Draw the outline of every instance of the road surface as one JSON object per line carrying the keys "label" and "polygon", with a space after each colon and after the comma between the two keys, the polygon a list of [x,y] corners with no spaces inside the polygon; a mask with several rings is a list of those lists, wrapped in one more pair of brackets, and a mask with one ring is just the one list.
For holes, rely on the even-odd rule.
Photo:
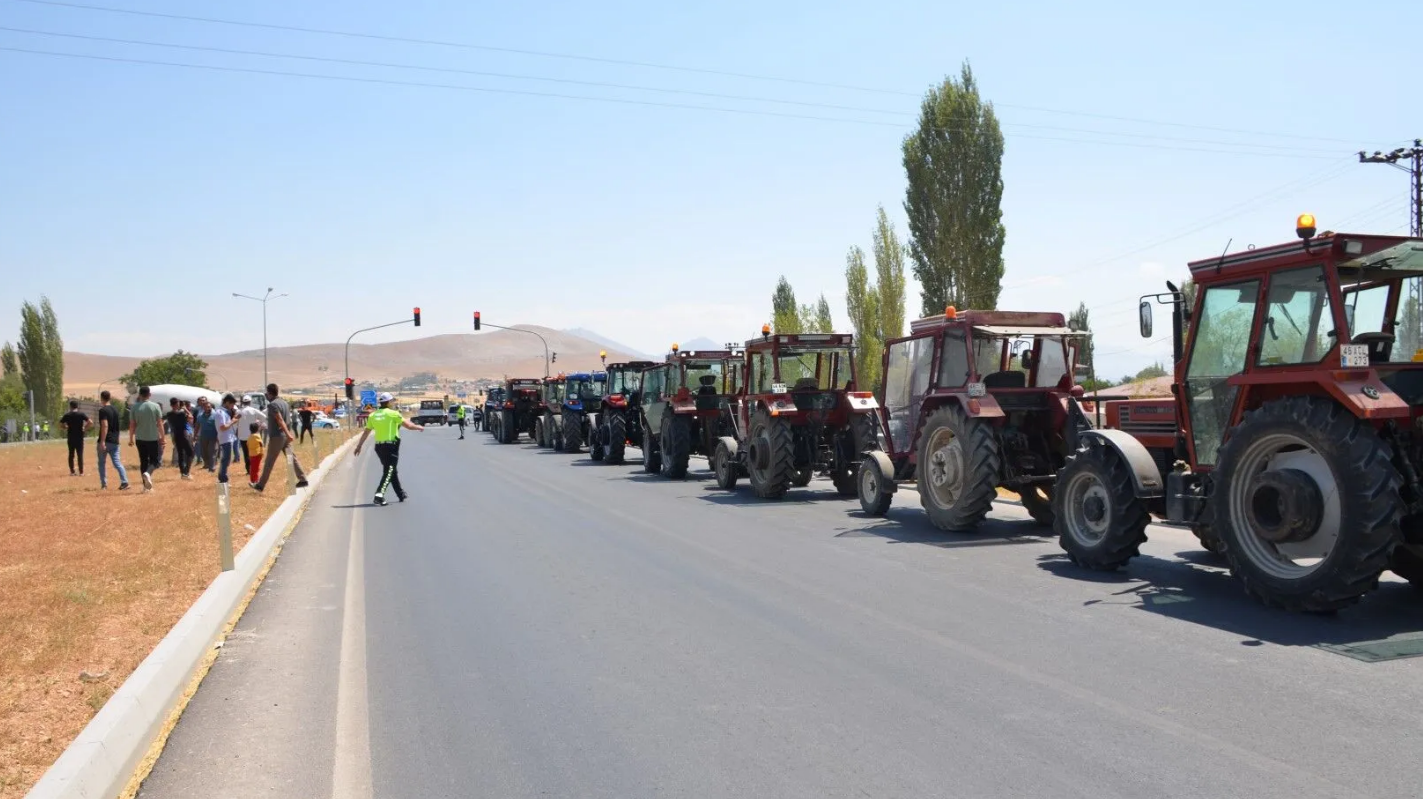
{"label": "road surface", "polygon": [[975,537],[934,532],[911,494],[899,494],[887,520],[869,520],[820,479],[777,504],[719,490],[696,459],[692,479],[678,483],[568,455],[437,428],[407,434],[401,464],[411,502],[383,508],[368,505],[377,470],[372,453],[349,461],[324,485],[176,728],[140,795],[145,799],[205,797],[815,797],[1213,797],[1398,797],[1423,795],[1423,659],[1364,662],[1323,647],[1390,637],[1423,637],[1423,606],[1408,585],[1391,584],[1336,618],[1296,617],[1251,602],[1184,531],[1155,527],[1145,556],[1120,575],[1088,575],[1067,564],[1053,538],[1006,502]]}

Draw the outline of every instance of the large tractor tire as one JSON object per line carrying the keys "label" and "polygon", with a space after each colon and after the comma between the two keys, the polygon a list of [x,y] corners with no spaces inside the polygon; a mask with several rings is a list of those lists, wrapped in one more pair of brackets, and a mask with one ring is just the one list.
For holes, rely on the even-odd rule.
{"label": "large tractor tire", "polygon": [[673,414],[668,410],[663,416],[659,441],[661,452],[661,473],[669,479],[685,479],[688,469],[691,444],[690,433],[690,426],[687,419]]}
{"label": "large tractor tire", "polygon": [[999,478],[1001,455],[993,429],[987,422],[969,417],[958,405],[950,404],[937,409],[927,418],[922,432],[918,463],[919,478],[917,482],[922,504],[932,523],[941,531],[972,532],[991,509]]}
{"label": "large tractor tire", "polygon": [[765,410],[755,412],[751,424],[747,460],[749,481],[756,496],[767,499],[781,499],[789,489],[795,477],[793,432],[789,424],[783,420],[771,417]]}
{"label": "large tractor tire", "polygon": [[540,417],[535,420],[534,429],[534,438],[536,445],[542,448],[547,446],[546,426],[545,417]]}
{"label": "large tractor tire", "polygon": [[604,460],[607,454],[606,439],[606,428],[597,416],[589,415],[589,450],[590,458],[597,463]]}
{"label": "large tractor tire", "polygon": [[792,482],[792,487],[805,487],[812,481],[814,473],[813,468],[808,467],[801,467],[796,469]]}
{"label": "large tractor tire", "polygon": [[657,474],[661,471],[662,459],[662,454],[657,437],[651,434],[643,424],[644,434],[641,448],[643,457],[642,462],[643,472],[649,474]]}
{"label": "large tractor tire", "polygon": [[1225,545],[1221,538],[1215,532],[1208,522],[1199,522],[1190,526],[1191,531],[1197,538],[1203,549],[1216,555],[1224,555]]}
{"label": "large tractor tire", "polygon": [[502,411],[499,419],[499,439],[500,443],[507,444],[512,444],[517,436],[514,410],[507,410]]}
{"label": "large tractor tire", "polygon": [[1052,484],[1048,483],[1026,485],[1019,493],[1022,506],[1036,523],[1043,526],[1052,527],[1054,521]]}
{"label": "large tractor tire", "polygon": [[565,452],[576,454],[580,452],[583,444],[581,421],[579,416],[575,415],[564,419],[563,425],[563,448]]}
{"label": "large tractor tire", "polygon": [[1087,440],[1059,472],[1053,491],[1053,527],[1059,537],[1060,546],[1077,566],[1098,571],[1115,571],[1139,554],[1139,546],[1146,541],[1146,528],[1150,518],[1143,501],[1137,497],[1130,468],[1119,453],[1100,440]]}
{"label": "large tractor tire", "polygon": [[625,450],[627,438],[626,419],[622,413],[612,413],[609,418],[606,430],[607,441],[606,442],[607,450],[605,462],[614,465],[619,465],[625,463]]}
{"label": "large tractor tire", "polygon": [[867,453],[879,450],[879,445],[875,423],[870,414],[855,414],[851,416],[847,432],[854,455],[849,461],[833,471],[831,477],[838,494],[843,497],[856,496],[859,491],[860,468]]}
{"label": "large tractor tire", "polygon": [[1219,452],[1214,480],[1212,528],[1219,533],[1232,571],[1248,592],[1265,604],[1293,611],[1328,613],[1355,603],[1376,586],[1402,536],[1400,526],[1403,504],[1400,494],[1401,479],[1391,462],[1392,448],[1373,429],[1331,400],[1313,397],[1295,397],[1268,402],[1250,413],[1231,431]]}
{"label": "large tractor tire", "polygon": [[556,451],[564,451],[564,439],[563,420],[561,415],[548,417],[547,433],[551,447]]}
{"label": "large tractor tire", "polygon": [[721,437],[717,442],[711,458],[711,465],[718,487],[727,490],[734,489],[742,470],[738,460],[739,445],[735,439],[730,437]]}
{"label": "large tractor tire", "polygon": [[1390,569],[1399,576],[1407,580],[1416,588],[1423,588],[1423,545],[1413,544],[1401,544],[1393,551],[1390,563]]}

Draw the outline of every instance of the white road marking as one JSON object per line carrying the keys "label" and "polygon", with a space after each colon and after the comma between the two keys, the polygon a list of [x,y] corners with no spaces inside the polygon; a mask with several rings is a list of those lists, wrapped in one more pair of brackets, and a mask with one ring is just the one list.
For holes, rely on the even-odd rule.
{"label": "white road marking", "polygon": [[[363,515],[358,507],[353,514],[350,532],[337,689],[336,729],[332,786],[332,799],[367,799],[373,795],[369,725],[364,574]],[[357,479],[352,504],[360,489]]]}

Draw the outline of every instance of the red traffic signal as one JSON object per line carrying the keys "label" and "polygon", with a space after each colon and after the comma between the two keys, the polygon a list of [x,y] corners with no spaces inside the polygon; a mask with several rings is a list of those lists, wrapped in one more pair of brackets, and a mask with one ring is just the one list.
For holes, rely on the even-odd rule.
{"label": "red traffic signal", "polygon": [[354,399],[354,380],[347,376],[344,381],[345,393],[347,399],[349,400]]}
{"label": "red traffic signal", "polygon": [[413,310],[413,322],[416,327],[421,326],[421,312],[419,307],[415,307]]}
{"label": "red traffic signal", "polygon": [[478,332],[481,328],[481,313],[478,311],[473,311],[473,329]]}

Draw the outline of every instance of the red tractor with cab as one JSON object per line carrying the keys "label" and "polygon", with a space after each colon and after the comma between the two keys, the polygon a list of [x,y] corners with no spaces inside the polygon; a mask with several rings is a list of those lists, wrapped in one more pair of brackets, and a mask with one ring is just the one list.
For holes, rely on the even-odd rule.
{"label": "red tractor with cab", "polygon": [[643,470],[650,474],[660,473],[671,479],[684,479],[687,473],[690,455],[711,456],[720,438],[731,433],[722,409],[723,400],[739,391],[745,361],[740,349],[683,351],[674,343],[665,363],[644,369],[642,376],[640,401],[643,433]]}
{"label": "red tractor with cab", "polygon": [[1417,296],[1423,276],[1423,239],[1327,232],[1317,236],[1312,216],[1297,220],[1297,241],[1189,263],[1194,297],[1168,283],[1168,292],[1141,300],[1141,335],[1152,335],[1154,303],[1172,306],[1174,371],[1171,399],[1106,403],[1118,428],[1085,431],[1079,448],[1059,473],[1054,492],[1055,527],[1062,547],[1076,564],[1099,571],[1120,568],[1137,554],[1151,517],[1189,525],[1207,546],[1222,553],[1247,592],[1268,605],[1299,611],[1330,612],[1355,602],[1377,586],[1381,573],[1390,568],[1416,585],[1423,582],[1423,361]]}
{"label": "red tractor with cab", "polygon": [[738,391],[722,400],[723,423],[729,434],[719,437],[710,462],[720,488],[733,489],[738,479],[746,475],[756,496],[775,500],[784,496],[791,486],[807,486],[816,472],[830,477],[841,496],[854,496],[856,469],[865,452],[878,448],[875,425],[868,412],[878,407],[872,392],[857,388],[852,334],[771,334],[767,325],[762,336],[744,344],[744,379]]}
{"label": "red tractor with cab", "polygon": [[1084,394],[1074,380],[1077,348],[1088,334],[1069,330],[1061,313],[964,310],[948,307],[944,314],[914,321],[909,336],[889,341],[884,352],[884,384],[877,419],[883,426],[884,448],[867,454],[860,466],[856,488],[864,511],[871,516],[884,516],[901,483],[913,481],[930,522],[943,531],[973,531],[988,513],[1000,487],[1019,493],[1025,510],[1042,525],[1052,524],[1051,488],[1057,472],[1076,448],[1077,432],[1091,426],[1080,410],[1074,412],[1068,401]]}
{"label": "red tractor with cab", "polygon": [[639,412],[642,371],[656,364],[650,361],[633,361],[605,364],[606,379],[603,396],[597,401],[597,409],[589,418],[589,452],[592,460],[616,465],[625,463],[625,449],[627,445],[642,446],[643,438]]}

